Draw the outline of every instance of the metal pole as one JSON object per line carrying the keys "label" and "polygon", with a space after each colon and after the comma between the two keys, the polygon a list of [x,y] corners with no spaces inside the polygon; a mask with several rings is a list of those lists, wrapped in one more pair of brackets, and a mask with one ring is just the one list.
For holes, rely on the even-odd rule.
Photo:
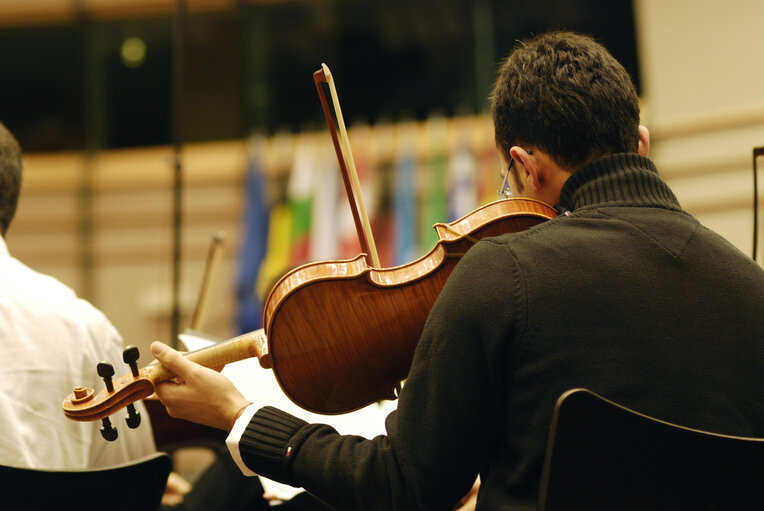
{"label": "metal pole", "polygon": [[177,0],[173,26],[173,71],[172,75],[173,135],[173,143],[174,147],[173,156],[173,240],[172,263],[172,292],[171,343],[175,349],[178,345],[178,335],[180,331],[180,296],[182,225],[182,199],[183,177],[182,161],[183,123],[183,81],[184,59],[183,44],[184,36],[185,0]]}

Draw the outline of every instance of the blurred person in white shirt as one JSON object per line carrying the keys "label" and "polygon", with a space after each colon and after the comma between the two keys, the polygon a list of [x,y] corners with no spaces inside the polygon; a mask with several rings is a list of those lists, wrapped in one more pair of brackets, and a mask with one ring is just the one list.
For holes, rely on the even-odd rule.
{"label": "blurred person in white shirt", "polygon": [[76,422],[66,418],[61,408],[62,401],[76,385],[101,389],[103,384],[96,371],[97,364],[103,360],[112,363],[118,373],[122,363],[123,341],[116,329],[103,314],[88,302],[77,297],[74,291],[54,278],[33,270],[10,254],[5,239],[17,206],[22,180],[22,154],[18,143],[5,126],[0,122],[0,431],[0,465],[40,469],[68,470],[101,467],[119,464],[148,455],[156,450],[148,416],[142,405],[138,404],[143,424],[136,429],[130,429],[121,421],[113,421],[119,432],[117,440],[109,443],[100,434],[101,422]]}

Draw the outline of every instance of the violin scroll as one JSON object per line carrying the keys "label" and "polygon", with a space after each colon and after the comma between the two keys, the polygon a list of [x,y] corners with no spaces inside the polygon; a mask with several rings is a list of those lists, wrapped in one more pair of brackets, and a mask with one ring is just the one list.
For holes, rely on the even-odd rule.
{"label": "violin scroll", "polygon": [[[155,385],[176,376],[156,362],[139,369],[137,363],[139,355],[138,350],[135,346],[127,346],[123,354],[123,360],[130,368],[130,372],[118,378],[112,378],[115,373],[113,366],[106,362],[98,363],[97,372],[104,380],[105,388],[96,394],[94,389],[80,386],[74,387],[73,392],[63,400],[62,407],[65,414],[69,419],[82,422],[102,420],[103,426],[101,431],[104,438],[111,441],[117,438],[117,432],[109,420],[109,416],[123,408],[127,407],[127,415],[126,419],[128,427],[135,428],[141,423],[141,416],[132,404],[153,394]],[[261,367],[270,368],[272,364],[264,331],[260,329],[208,347],[184,354],[188,359],[207,367],[221,367],[229,363],[252,357],[258,357]]]}
{"label": "violin scroll", "polygon": [[137,428],[141,421],[141,416],[132,403],[153,393],[153,385],[146,377],[141,375],[137,365],[139,354],[138,348],[134,346],[127,346],[123,353],[123,360],[131,368],[131,373],[116,380],[112,379],[115,373],[114,367],[110,363],[103,361],[97,365],[97,372],[104,380],[105,388],[96,395],[93,389],[80,386],[74,387],[73,392],[63,401],[62,406],[67,417],[73,420],[82,421],[102,420],[101,434],[107,441],[115,441],[118,436],[118,430],[112,425],[108,416],[114,412],[126,406],[129,410],[126,419],[127,425],[132,429]]}

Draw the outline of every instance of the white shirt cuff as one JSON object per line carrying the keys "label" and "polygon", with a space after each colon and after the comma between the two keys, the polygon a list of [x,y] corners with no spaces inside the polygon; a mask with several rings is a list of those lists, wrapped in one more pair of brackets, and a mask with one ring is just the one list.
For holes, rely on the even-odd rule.
{"label": "white shirt cuff", "polygon": [[258,475],[247,467],[242,460],[239,445],[240,440],[252,418],[259,408],[253,404],[246,408],[235,422],[233,427],[226,440],[226,444],[234,461],[245,476],[255,476]]}

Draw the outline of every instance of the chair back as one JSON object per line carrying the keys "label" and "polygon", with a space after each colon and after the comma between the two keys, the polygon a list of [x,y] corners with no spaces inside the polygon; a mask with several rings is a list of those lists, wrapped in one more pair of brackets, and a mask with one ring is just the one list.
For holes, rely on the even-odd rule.
{"label": "chair back", "polygon": [[66,471],[54,471],[0,466],[0,505],[1,509],[58,510],[92,510],[115,511],[158,510],[171,468],[171,460],[166,453],[157,453],[124,464],[103,468]]}
{"label": "chair back", "polygon": [[556,403],[542,477],[538,511],[627,511],[631,510],[660,511],[684,511],[757,510],[764,509],[764,439],[727,436],[686,428],[650,417],[619,405],[585,389],[574,389],[564,393]]}

